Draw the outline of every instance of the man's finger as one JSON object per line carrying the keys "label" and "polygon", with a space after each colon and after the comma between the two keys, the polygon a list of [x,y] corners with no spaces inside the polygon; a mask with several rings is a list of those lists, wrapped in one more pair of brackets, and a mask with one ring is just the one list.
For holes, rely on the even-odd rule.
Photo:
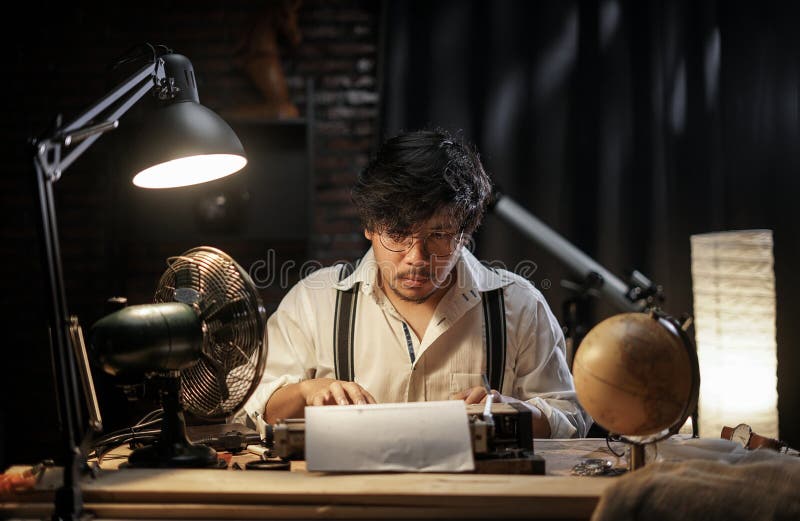
{"label": "man's finger", "polygon": [[335,381],[330,384],[329,390],[336,404],[342,405],[346,405],[350,403],[350,401],[340,381]]}
{"label": "man's finger", "polygon": [[375,399],[364,387],[357,383],[351,381],[351,386],[348,387],[348,392],[350,396],[354,403],[364,404],[368,403],[372,404],[376,404],[377,402]]}
{"label": "man's finger", "polygon": [[364,390],[359,384],[352,382],[347,382],[343,386],[348,396],[351,403],[358,404],[366,404],[367,400],[364,394]]}
{"label": "man's finger", "polygon": [[483,387],[477,386],[479,387],[473,387],[466,396],[465,401],[468,404],[475,404],[479,403],[486,395],[486,391]]}

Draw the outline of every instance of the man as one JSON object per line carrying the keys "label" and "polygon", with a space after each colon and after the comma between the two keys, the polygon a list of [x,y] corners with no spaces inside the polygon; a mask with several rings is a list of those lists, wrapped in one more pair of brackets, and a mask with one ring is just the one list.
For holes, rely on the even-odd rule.
{"label": "man", "polygon": [[[259,416],[269,424],[283,418],[303,417],[305,406],[459,399],[476,404],[486,399],[486,375],[492,372],[494,401],[524,401],[532,411],[535,437],[569,437],[586,435],[588,419],[576,402],[572,378],[565,361],[563,333],[542,295],[526,279],[504,270],[492,270],[479,263],[464,245],[480,223],[491,195],[491,183],[475,151],[442,131],[419,131],[400,135],[387,141],[359,177],[351,194],[371,247],[351,274],[341,265],[318,270],[292,288],[268,322],[268,357],[264,380],[243,410],[252,418]],[[500,310],[490,314],[489,299]]]}

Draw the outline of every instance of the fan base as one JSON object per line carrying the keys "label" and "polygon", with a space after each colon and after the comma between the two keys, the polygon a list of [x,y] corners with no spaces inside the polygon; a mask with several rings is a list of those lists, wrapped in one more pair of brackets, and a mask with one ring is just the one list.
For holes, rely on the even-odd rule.
{"label": "fan base", "polygon": [[142,468],[198,468],[219,467],[219,462],[216,451],[208,446],[195,444],[163,444],[155,443],[155,444],[139,448],[133,451],[128,460],[129,467]]}

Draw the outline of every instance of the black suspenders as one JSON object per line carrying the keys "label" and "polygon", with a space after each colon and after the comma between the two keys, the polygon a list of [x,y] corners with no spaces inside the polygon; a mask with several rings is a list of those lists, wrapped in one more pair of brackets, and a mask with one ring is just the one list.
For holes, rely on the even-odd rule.
{"label": "black suspenders", "polygon": [[[486,364],[486,371],[491,388],[502,392],[506,349],[506,328],[503,287],[482,293],[485,330]],[[353,362],[356,309],[360,283],[356,283],[348,290],[337,290],[333,338],[335,376],[337,380],[352,381],[354,377]],[[339,280],[345,280],[352,272],[352,265],[344,264],[340,271]]]}
{"label": "black suspenders", "polygon": [[503,289],[502,287],[482,293],[482,299],[484,315],[486,354],[486,373],[492,389],[502,392],[506,349],[506,328]]}
{"label": "black suspenders", "polygon": [[[354,335],[357,302],[360,283],[356,283],[348,290],[337,290],[333,335],[334,355],[334,364],[337,380],[348,381],[353,381],[354,375],[353,367]],[[353,271],[353,266],[346,262],[342,267],[339,274],[339,281],[345,280]]]}

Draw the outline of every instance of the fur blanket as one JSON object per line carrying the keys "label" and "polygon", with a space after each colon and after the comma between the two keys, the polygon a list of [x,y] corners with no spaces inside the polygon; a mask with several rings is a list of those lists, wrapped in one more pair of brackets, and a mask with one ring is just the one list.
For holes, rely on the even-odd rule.
{"label": "fur blanket", "polygon": [[760,449],[746,455],[735,463],[710,460],[665,461],[649,464],[638,470],[617,478],[617,482],[606,490],[593,514],[592,521],[658,520],[699,520],[708,521],[765,520],[800,520],[800,458],[781,454],[765,449]]}

